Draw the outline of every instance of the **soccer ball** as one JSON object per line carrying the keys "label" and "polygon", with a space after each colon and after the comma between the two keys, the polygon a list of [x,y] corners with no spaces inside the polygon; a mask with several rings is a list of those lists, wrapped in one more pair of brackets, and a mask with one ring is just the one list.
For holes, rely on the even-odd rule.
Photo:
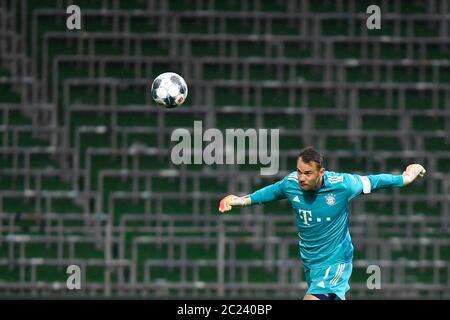
{"label": "soccer ball", "polygon": [[155,78],[151,86],[151,94],[154,101],[159,104],[167,108],[173,108],[183,104],[187,96],[188,92],[188,88],[184,79],[179,75],[175,73],[171,72],[167,72],[161,74]]}

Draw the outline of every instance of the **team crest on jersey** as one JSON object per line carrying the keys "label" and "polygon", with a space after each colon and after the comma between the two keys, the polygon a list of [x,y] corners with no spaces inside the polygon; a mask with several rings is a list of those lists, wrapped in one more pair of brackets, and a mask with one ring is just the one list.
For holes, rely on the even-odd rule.
{"label": "team crest on jersey", "polygon": [[330,206],[332,206],[336,204],[336,200],[334,194],[328,194],[325,199],[327,204]]}

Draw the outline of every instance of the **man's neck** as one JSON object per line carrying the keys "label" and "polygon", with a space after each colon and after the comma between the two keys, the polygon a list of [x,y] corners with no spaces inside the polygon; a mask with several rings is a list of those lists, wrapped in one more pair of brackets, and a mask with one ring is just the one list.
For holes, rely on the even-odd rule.
{"label": "man's neck", "polygon": [[321,186],[322,187],[324,183],[323,175],[320,179],[320,181],[317,185],[315,189],[308,191],[306,191],[310,194],[313,194],[320,190]]}
{"label": "man's neck", "polygon": [[315,192],[317,191],[323,186],[324,182],[323,175],[320,179],[320,181],[317,185],[314,191]]}

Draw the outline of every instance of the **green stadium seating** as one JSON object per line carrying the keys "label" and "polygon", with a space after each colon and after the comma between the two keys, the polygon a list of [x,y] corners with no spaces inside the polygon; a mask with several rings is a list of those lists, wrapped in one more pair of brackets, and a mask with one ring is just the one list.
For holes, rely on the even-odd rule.
{"label": "green stadium seating", "polygon": [[[219,215],[216,208],[220,197],[231,192],[244,194],[278,180],[294,169],[299,149],[312,143],[325,151],[327,170],[358,173],[399,172],[411,161],[427,164],[427,178],[403,189],[362,196],[352,203],[351,230],[356,249],[350,298],[448,297],[449,264],[448,217],[448,174],[450,167],[448,83],[450,55],[442,21],[444,4],[397,0],[380,4],[384,16],[381,30],[367,30],[363,16],[372,1],[193,1],[77,1],[83,12],[83,31],[67,31],[65,25],[67,1],[8,1],[16,11],[5,10],[5,16],[16,14],[0,52],[0,295],[8,297],[19,284],[22,295],[40,294],[62,296],[73,293],[52,288],[57,282],[64,286],[67,262],[82,264],[87,288],[81,297],[97,296],[202,297],[218,296],[221,290],[228,297],[301,297],[306,287],[299,258],[295,217],[287,200],[238,210],[232,215]],[[259,174],[260,165],[174,165],[171,160],[171,133],[178,128],[193,130],[194,121],[203,121],[203,128],[280,129],[280,171],[276,176],[264,177]],[[149,86],[155,75],[170,70],[183,74],[190,88],[187,102],[176,110],[164,110],[151,100]],[[368,264],[380,265],[384,273],[383,292],[372,292],[366,288]]]}

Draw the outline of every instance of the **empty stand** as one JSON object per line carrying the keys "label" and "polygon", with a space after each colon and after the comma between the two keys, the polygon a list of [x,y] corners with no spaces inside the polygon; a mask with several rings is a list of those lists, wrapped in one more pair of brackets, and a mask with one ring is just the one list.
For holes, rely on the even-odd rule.
{"label": "empty stand", "polygon": [[[82,31],[68,31],[65,24],[68,1],[5,0],[0,6],[0,291],[2,296],[145,297],[175,297],[301,298],[307,288],[299,258],[296,222],[287,201],[240,209],[228,215],[218,215],[218,200],[227,193],[244,194],[278,180],[293,170],[299,149],[311,143],[325,152],[327,170],[365,174],[384,172],[399,174],[408,163],[421,162],[428,170],[426,178],[403,189],[383,190],[354,200],[349,226],[355,246],[354,270],[348,298],[450,298],[450,267],[450,81],[449,4],[445,1],[386,1],[381,4],[382,30],[366,29],[366,9],[374,1],[236,1],[191,0],[185,1],[78,1],[82,14]],[[280,129],[280,172],[273,176],[261,176],[257,165],[176,165],[171,162],[172,132],[179,127],[193,131],[194,121],[203,120],[203,128]],[[163,110],[150,99],[149,86],[155,75],[170,70],[182,74],[190,88],[187,102],[176,110]],[[82,290],[66,290],[67,266],[74,264],[82,269]],[[382,290],[369,290],[366,285],[370,265],[379,266],[382,272]]]}

